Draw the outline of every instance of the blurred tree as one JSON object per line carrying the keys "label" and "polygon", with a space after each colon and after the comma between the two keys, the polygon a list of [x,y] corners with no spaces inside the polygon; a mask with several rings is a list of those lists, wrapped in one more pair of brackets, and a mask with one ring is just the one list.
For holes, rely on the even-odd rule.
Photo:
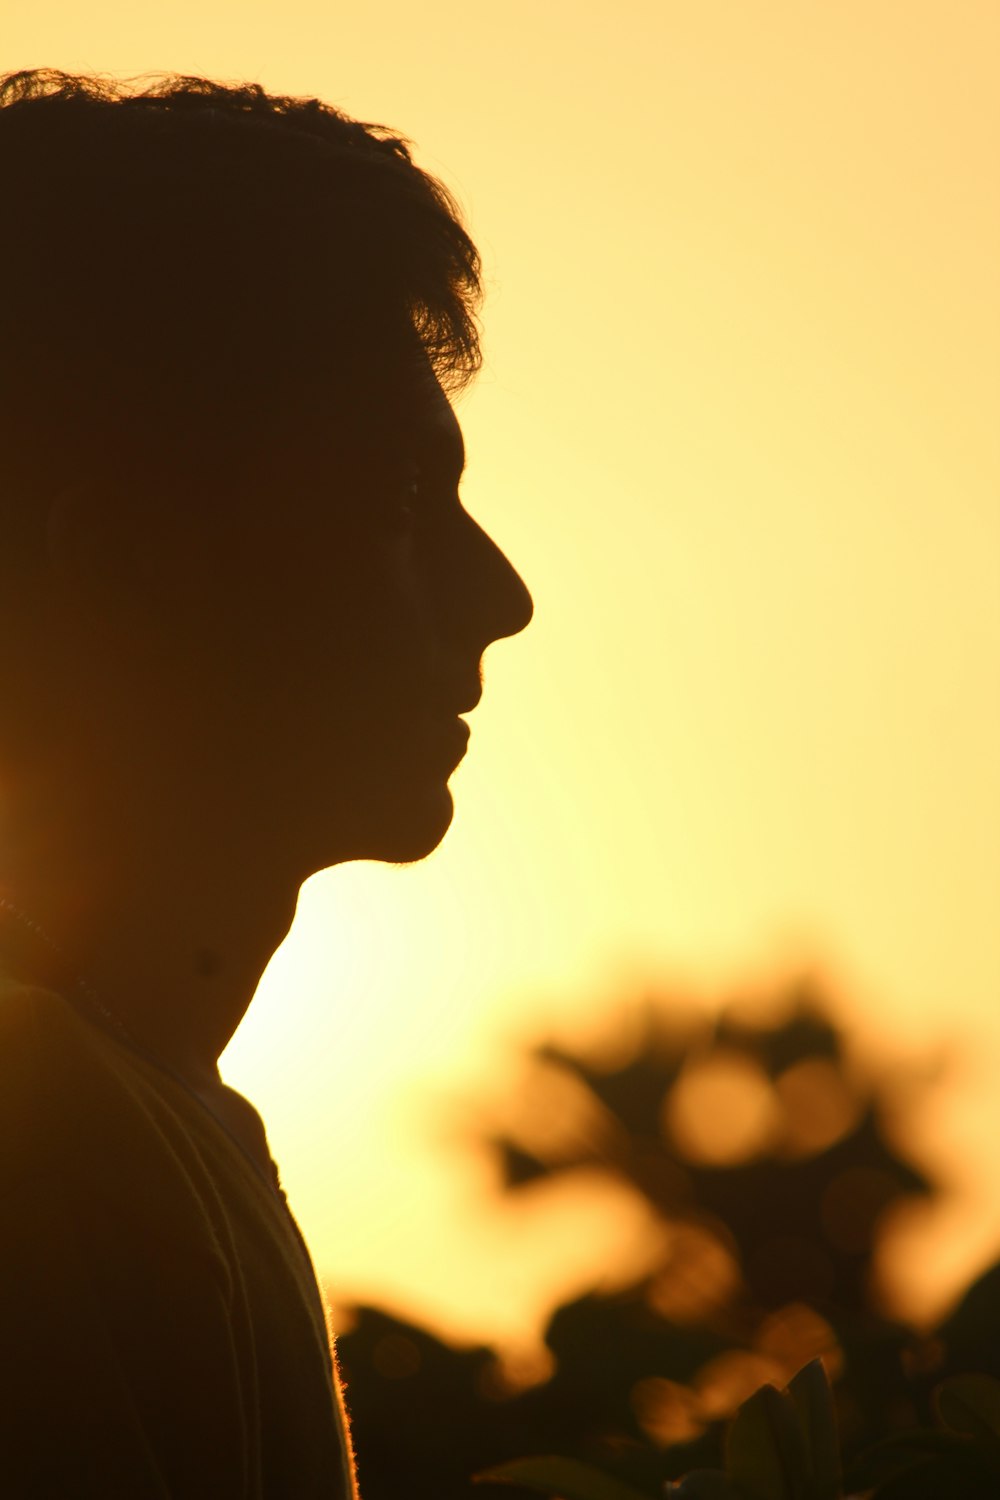
{"label": "blurred tree", "polygon": [[631,1057],[603,1060],[544,1045],[534,1053],[533,1085],[489,1138],[509,1194],[584,1165],[601,1169],[640,1193],[665,1226],[664,1253],[651,1271],[618,1295],[585,1297],[555,1312],[545,1337],[555,1361],[552,1378],[528,1390],[511,1393],[490,1350],[454,1351],[425,1333],[367,1309],[338,1345],[347,1380],[366,1500],[395,1500],[403,1493],[469,1500],[471,1472],[510,1458],[549,1450],[595,1461],[637,1484],[651,1484],[717,1460],[720,1425],[765,1380],[782,1385],[808,1360],[821,1356],[833,1378],[846,1453],[927,1415],[922,1404],[932,1379],[942,1374],[941,1343],[923,1344],[880,1312],[872,1285],[872,1261],[883,1213],[905,1197],[932,1195],[933,1187],[890,1143],[882,1084],[853,1065],[822,993],[799,985],[775,1024],[751,1023],[732,1008],[710,1026],[678,1027],[668,1007],[648,1006]]}

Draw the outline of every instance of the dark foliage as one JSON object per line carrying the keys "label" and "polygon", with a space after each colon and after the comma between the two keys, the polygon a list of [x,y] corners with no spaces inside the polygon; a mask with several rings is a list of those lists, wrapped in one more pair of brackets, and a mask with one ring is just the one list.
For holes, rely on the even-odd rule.
{"label": "dark foliage", "polygon": [[[950,1370],[1000,1370],[992,1338],[1000,1313],[997,1273],[979,1283],[936,1340],[926,1341],[882,1315],[873,1297],[871,1270],[881,1217],[895,1202],[936,1190],[889,1140],[879,1080],[858,1076],[821,996],[800,991],[780,1026],[754,1026],[723,1014],[711,1035],[668,1031],[651,1008],[642,1043],[628,1063],[609,1069],[549,1046],[535,1053],[543,1077],[572,1076],[593,1109],[587,1129],[577,1125],[553,1143],[550,1118],[541,1149],[528,1111],[517,1111],[491,1142],[511,1193],[583,1164],[599,1167],[636,1188],[673,1231],[662,1265],[621,1294],[587,1297],[557,1310],[545,1335],[556,1366],[548,1382],[517,1394],[507,1393],[490,1350],[455,1352],[422,1332],[367,1309],[338,1346],[348,1381],[362,1483],[369,1500],[424,1493],[441,1500],[471,1496],[471,1473],[534,1452],[560,1453],[592,1462],[651,1492],[667,1478],[719,1462],[723,1422],[764,1380],[783,1385],[804,1362],[822,1356],[831,1375],[846,1460],[872,1442],[928,1420],[929,1388]],[[774,1091],[772,1128],[753,1147],[710,1160],[670,1125],[672,1106],[696,1069],[735,1062],[750,1066],[761,1088]]]}

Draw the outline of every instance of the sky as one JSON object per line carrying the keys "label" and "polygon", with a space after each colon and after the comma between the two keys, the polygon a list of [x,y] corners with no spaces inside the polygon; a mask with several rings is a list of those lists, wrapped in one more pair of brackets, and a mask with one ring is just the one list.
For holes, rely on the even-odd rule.
{"label": "sky", "polygon": [[316,876],[224,1062],[224,1075],[261,1107],[289,1194],[335,1302],[378,1299],[456,1336],[530,1345],[554,1300],[641,1260],[650,1230],[636,1202],[593,1181],[570,1182],[558,1195],[505,1205],[473,1137],[495,1100],[520,1084],[524,1046],[551,1033],[589,1043],[622,1027],[628,1000],[650,991],[687,996],[705,1009],[804,972],[822,973],[859,1047],[890,1071],[946,1053],[945,1073],[907,1127],[907,1140],[955,1189],[933,1221],[912,1224],[897,1246],[897,1292],[908,1310],[934,1309],[1000,1244],[1000,1182],[991,1147],[1000,1123],[994,1078],[1000,1065],[1000,146],[1000,8],[991,0],[646,0],[351,6],[332,0],[173,0],[136,7],[120,0],[0,2],[0,72],[37,65],[116,74],[197,73],[320,98],[409,135],[418,160],[455,190],[486,261],[485,371],[458,408],[469,456],[463,499],[519,567],[536,599],[531,629],[490,649],[468,757],[453,779],[456,822],[436,855],[407,869],[358,863]]}

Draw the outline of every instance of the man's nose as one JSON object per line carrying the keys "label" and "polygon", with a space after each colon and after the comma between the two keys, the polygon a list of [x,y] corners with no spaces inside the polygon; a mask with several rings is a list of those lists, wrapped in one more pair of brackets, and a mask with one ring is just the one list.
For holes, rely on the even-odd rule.
{"label": "man's nose", "polygon": [[477,526],[477,540],[480,551],[479,566],[477,573],[474,603],[480,616],[485,636],[484,645],[491,641],[515,635],[524,629],[532,618],[534,606],[531,594],[520,575],[494,540]]}

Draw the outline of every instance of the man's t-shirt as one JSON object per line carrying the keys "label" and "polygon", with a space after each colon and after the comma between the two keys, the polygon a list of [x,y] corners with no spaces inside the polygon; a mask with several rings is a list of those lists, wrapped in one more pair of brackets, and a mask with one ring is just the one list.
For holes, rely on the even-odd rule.
{"label": "man's t-shirt", "polygon": [[80,1015],[61,995],[0,980],[0,1494],[13,1500],[113,1500],[340,1500],[354,1493],[349,1445],[320,1293],[304,1243],[278,1190],[207,1108],[176,1079]]}

